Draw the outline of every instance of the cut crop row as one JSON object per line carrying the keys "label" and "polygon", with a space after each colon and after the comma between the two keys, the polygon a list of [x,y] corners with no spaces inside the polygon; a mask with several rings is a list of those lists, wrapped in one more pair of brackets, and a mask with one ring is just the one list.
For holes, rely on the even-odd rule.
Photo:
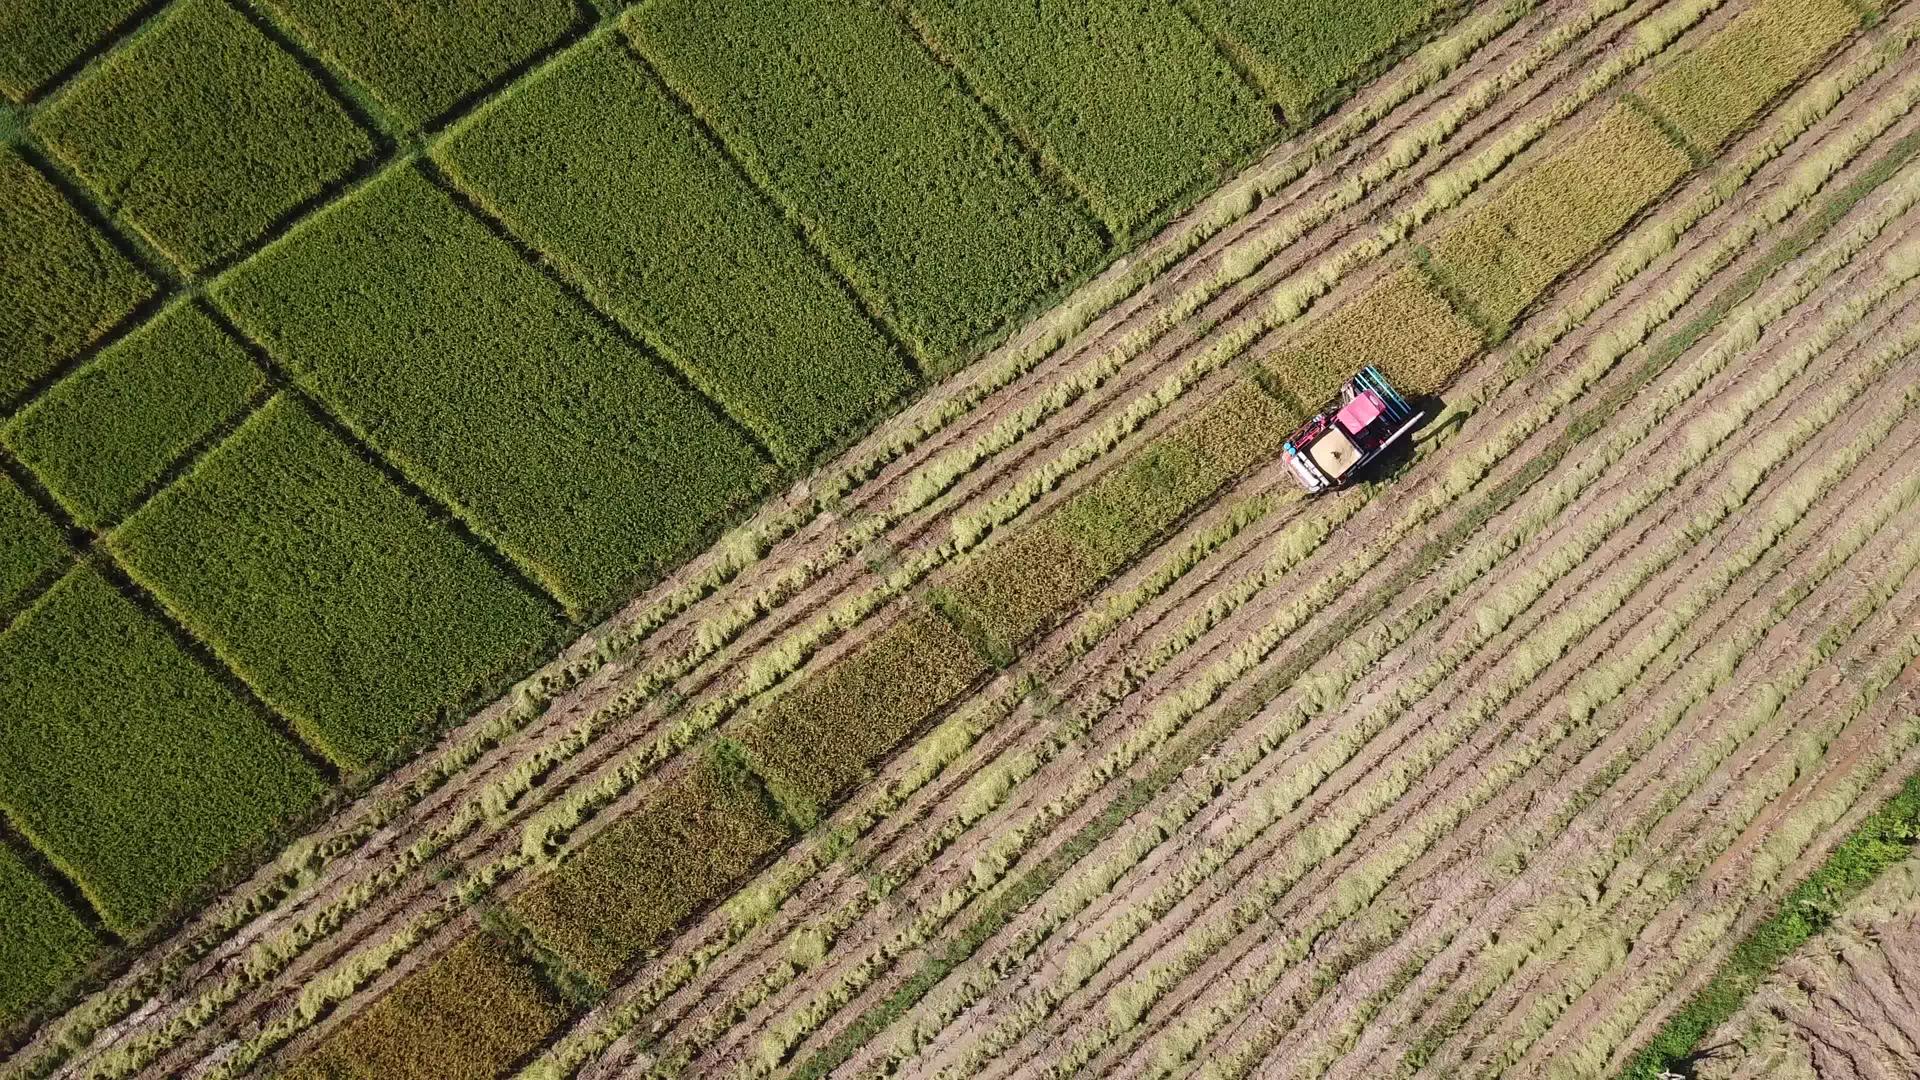
{"label": "cut crop row", "polygon": [[[1444,835],[1451,826],[1435,826],[1423,824],[1419,826],[1397,826],[1392,828],[1369,826],[1367,832],[1379,835],[1389,835],[1403,837],[1408,834],[1429,837]],[[1470,768],[1468,774],[1489,777],[1513,776],[1525,770],[1525,766],[1507,762]],[[1156,966],[1139,982],[1134,983],[1136,987],[1166,985],[1167,978],[1174,971],[1162,963]],[[1351,885],[1351,876],[1344,871],[1322,867],[1313,871],[1314,878],[1329,879],[1337,876],[1343,890]],[[1540,640],[1540,631],[1551,630],[1551,626],[1534,628],[1521,627],[1511,640],[1525,640],[1536,645]],[[1190,932],[1185,935],[1185,950],[1182,954],[1182,964],[1193,963],[1192,957],[1206,953],[1195,953],[1193,949],[1205,947],[1197,943],[1195,936]],[[1392,758],[1396,768],[1407,768],[1409,750],[1396,750]],[[1322,833],[1329,826],[1326,811],[1317,811],[1312,815]],[[1474,739],[1477,743],[1488,737],[1486,726],[1475,719]],[[1264,901],[1241,904],[1237,911],[1264,910]],[[1528,682],[1525,691],[1531,697],[1537,697],[1540,692],[1538,682]],[[1217,874],[1211,876],[1211,883],[1220,888],[1222,880]],[[1130,992],[1127,996],[1130,1004],[1136,1003],[1140,995]],[[1421,756],[1431,759],[1435,751],[1429,749],[1421,751]],[[1256,856],[1255,863],[1272,862],[1272,858]],[[1236,828],[1253,828],[1250,820]],[[1503,752],[1512,752],[1514,748],[1510,745],[1503,747]],[[1609,586],[1617,596],[1620,586]],[[1517,631],[1510,627],[1508,633],[1513,636]],[[1108,977],[1106,970],[1102,969],[1102,978]],[[1649,571],[1635,571],[1644,575]],[[1316,889],[1306,895],[1321,891]],[[1370,790],[1369,798],[1375,797]],[[1466,811],[1451,811],[1456,814]],[[1609,539],[1610,545],[1616,541]],[[1198,941],[1204,941],[1203,935]]]}
{"label": "cut crop row", "polygon": [[[1743,564],[1745,557],[1741,557],[1731,564],[1736,570]],[[1581,794],[1583,799],[1587,798],[1591,796],[1591,792],[1587,792],[1583,791]],[[1523,852],[1519,853],[1519,857],[1525,857]],[[1419,1060],[1420,1058],[1417,1053],[1414,1060]],[[1507,937],[1513,937],[1510,933]],[[1502,947],[1506,947],[1504,941]]]}
{"label": "cut crop row", "polygon": [[[1084,947],[1075,951],[1067,969],[1071,972],[1085,972],[1089,974],[1099,968],[1103,961],[1089,955]],[[1217,876],[1213,870],[1184,872],[1172,877],[1170,883],[1163,878],[1162,890],[1170,887],[1183,888],[1180,883],[1196,881],[1202,878],[1213,880]],[[1224,838],[1214,846],[1210,847],[1207,859],[1225,859],[1235,848],[1234,842]],[[1256,817],[1236,825],[1236,835],[1254,835],[1262,831],[1261,818]],[[1025,1003],[1016,1017],[1034,1017],[1035,998],[1028,994],[1022,996]],[[1460,664],[1444,657],[1435,661],[1431,669],[1450,671],[1459,669]],[[1100,946],[1108,951],[1115,947],[1112,929],[1102,934]],[[1368,797],[1390,800],[1396,797],[1390,788],[1385,791],[1369,790]],[[1158,917],[1154,913],[1164,910],[1160,902],[1150,904],[1143,914],[1150,918]],[[1151,986],[1160,984],[1166,973],[1160,971],[1149,977],[1144,986]],[[1176,825],[1164,821],[1155,831],[1165,834],[1175,832]],[[1522,685],[1532,680],[1532,670],[1523,669],[1524,673],[1520,677]],[[996,1045],[1004,1041],[1004,1036],[990,1036],[986,1038],[989,1045]],[[1290,805],[1286,798],[1268,801],[1266,805]],[[1610,526],[1596,526],[1596,532],[1603,536],[1610,530]],[[1071,986],[1087,976],[1069,976]],[[1331,825],[1323,824],[1316,836],[1324,834]],[[1046,999],[1043,995],[1038,1003],[1042,1009],[1047,1008]],[[1555,651],[1549,644],[1544,650],[1545,654],[1551,656]],[[1262,788],[1266,794],[1271,795],[1271,784]],[[1648,497],[1660,489],[1656,487],[1648,490]],[[1528,640],[1536,645],[1540,640],[1537,636]],[[1325,817],[1325,812],[1314,815],[1317,820]],[[952,1052],[952,1044],[949,1039],[947,1052]],[[1190,937],[1188,947],[1196,947]],[[1422,682],[1416,679],[1412,685],[1419,686]],[[1204,936],[1197,947],[1204,947]],[[1243,834],[1241,830],[1251,830],[1251,833]],[[1138,995],[1129,995],[1130,1002]],[[974,1067],[984,1063],[975,1061]],[[1420,693],[1417,689],[1409,693]],[[1220,782],[1216,778],[1214,786]]]}

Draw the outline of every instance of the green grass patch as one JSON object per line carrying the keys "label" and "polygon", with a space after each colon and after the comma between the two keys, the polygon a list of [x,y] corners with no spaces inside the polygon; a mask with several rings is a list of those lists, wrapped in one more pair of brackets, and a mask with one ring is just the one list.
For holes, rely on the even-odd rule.
{"label": "green grass patch", "polygon": [[1668,1019],[1650,1043],[1618,1074],[1625,1080],[1655,1080],[1671,1069],[1683,1067],[1699,1042],[1736,1013],[1749,996],[1795,949],[1826,927],[1849,900],[1864,890],[1881,872],[1910,856],[1920,837],[1920,774],[1914,776],[1888,801],[1857,827],[1811,875],[1785,896],[1772,916],[1756,927],[1736,945],[1709,982]]}
{"label": "green grass patch", "polygon": [[1510,329],[1524,309],[1554,282],[1614,236],[1661,193],[1693,168],[1686,151],[1673,143],[1647,115],[1627,103],[1617,103],[1593,123],[1497,188],[1464,219],[1431,241],[1431,269],[1444,287],[1464,301],[1497,334]]}
{"label": "green grass patch", "polygon": [[1023,149],[997,131],[989,118],[882,3],[796,5],[779,0],[663,0],[639,7],[624,24],[668,80],[712,123],[751,174],[789,201],[881,311],[936,366],[945,365],[1095,264],[1104,255],[1100,230],[1085,205],[1043,179]]}
{"label": "green grass patch", "polygon": [[350,172],[375,150],[371,139],[304,68],[222,0],[181,0],[156,17],[160,23],[105,59],[33,117],[30,126],[112,210],[188,270],[202,270],[246,248],[280,218]]}
{"label": "green grass patch", "polygon": [[1377,365],[1404,395],[1439,391],[1485,344],[1485,333],[1455,309],[1416,266],[1404,265],[1289,339],[1262,361],[1264,374],[1311,409],[1330,399],[1362,365]]}
{"label": "green grass patch", "polygon": [[59,525],[45,513],[9,475],[0,471],[0,626],[23,599],[56,576],[69,558],[69,548]]}
{"label": "green grass patch", "polygon": [[588,978],[604,984],[633,959],[659,944],[676,925],[706,904],[726,894],[741,876],[792,835],[792,830],[753,775],[727,752],[704,752],[685,773],[669,781],[626,816],[580,848],[575,854],[508,906],[536,943]]}
{"label": "green grass patch", "polygon": [[0,147],[0,290],[10,299],[0,307],[0,405],[15,399],[96,340],[156,291],[152,282],[113,247],[49,181],[10,147]]}
{"label": "green grass patch", "polygon": [[417,128],[429,124],[473,94],[480,92],[564,36],[578,19],[579,10],[571,0],[410,0],[405,4],[382,0],[266,0],[282,17],[300,29],[327,62],[365,85],[377,100],[406,123]]}
{"label": "green grass patch", "polygon": [[838,444],[886,410],[914,384],[913,372],[831,272],[617,39],[605,37],[541,72],[459,129],[435,154],[457,182],[526,241],[555,259],[631,329],[661,342],[682,369],[758,434],[785,464],[799,464]]}
{"label": "green grass patch", "polygon": [[1700,150],[1709,154],[1745,125],[1767,104],[1798,81],[1816,61],[1860,27],[1859,12],[1843,0],[1760,0],[1717,31],[1701,47],[1679,51],[1678,59],[1649,78],[1640,90],[1643,99]]}
{"label": "green grass patch", "polygon": [[0,845],[0,921],[7,929],[0,937],[0,1028],[23,1017],[82,972],[101,943],[59,894],[41,880],[11,847]]}
{"label": "green grass patch", "polygon": [[265,389],[266,378],[241,347],[194,304],[182,304],[140,329],[58,383],[14,417],[0,435],[81,524],[100,528],[132,511],[182,454],[239,416],[253,397]]}
{"label": "green grass patch", "polygon": [[22,101],[79,60],[142,7],[144,0],[10,0],[0,7],[0,91],[16,101]]}
{"label": "green grass patch", "polygon": [[991,667],[963,634],[937,610],[922,606],[818,671],[802,672],[795,687],[725,733],[737,743],[788,813],[802,825],[812,826],[827,803],[860,780],[881,756],[961,693]]}
{"label": "green grass patch", "polygon": [[1289,121],[1300,123],[1316,117],[1348,82],[1365,74],[1371,65],[1389,55],[1399,43],[1438,21],[1455,6],[1446,0],[1290,0],[1281,4],[1263,0],[1194,0],[1193,9],[1278,103]]}
{"label": "green grass patch", "polygon": [[325,790],[322,780],[293,745],[179,646],[155,617],[124,597],[91,566],[82,565],[62,579],[0,637],[0,801],[19,828],[79,885],[110,927],[134,935],[163,918],[225,863],[276,838],[284,822],[306,811]]}
{"label": "green grass patch", "polygon": [[489,932],[474,931],[437,958],[401,979],[390,992],[326,1036],[319,1044],[278,1075],[284,1080],[492,1080],[542,1043],[567,1017],[569,1009],[540,978],[537,968]]}
{"label": "green grass patch", "polygon": [[1123,234],[1144,224],[1184,193],[1221,178],[1221,172],[1279,132],[1274,114],[1179,6],[1152,0],[926,0],[913,6],[938,50],[956,59],[980,94],[1067,172],[1113,231]]}
{"label": "green grass patch", "polygon": [[320,425],[293,399],[282,395],[269,402],[185,476],[128,519],[107,541],[130,569],[325,754],[346,768],[362,768],[413,749],[505,676],[532,662],[551,642],[557,627],[546,604],[520,587]]}
{"label": "green grass patch", "polygon": [[533,572],[576,614],[626,600],[639,586],[695,548],[733,512],[766,486],[769,471],[750,444],[705,399],[674,381],[658,360],[640,352],[413,169],[398,169],[321,213],[285,240],[222,280],[215,297],[305,385],[349,420],[373,446]]}
{"label": "green grass patch", "polygon": [[1301,417],[1251,382],[1240,382],[1196,414],[1150,442],[1031,525],[1019,527],[1012,537],[974,553],[934,595],[934,601],[998,664],[1010,663],[1022,642],[1058,619],[1097,585],[1137,556],[1169,527],[1201,505],[1227,480],[1276,452]]}

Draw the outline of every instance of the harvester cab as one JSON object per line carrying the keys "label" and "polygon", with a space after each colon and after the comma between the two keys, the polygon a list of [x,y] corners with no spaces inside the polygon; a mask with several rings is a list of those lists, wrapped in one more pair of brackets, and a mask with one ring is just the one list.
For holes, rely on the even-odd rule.
{"label": "harvester cab", "polygon": [[1361,474],[1365,466],[1410,432],[1424,414],[1413,409],[1374,365],[1362,368],[1320,411],[1297,429],[1284,446],[1284,455],[1295,476],[1310,494],[1345,487]]}

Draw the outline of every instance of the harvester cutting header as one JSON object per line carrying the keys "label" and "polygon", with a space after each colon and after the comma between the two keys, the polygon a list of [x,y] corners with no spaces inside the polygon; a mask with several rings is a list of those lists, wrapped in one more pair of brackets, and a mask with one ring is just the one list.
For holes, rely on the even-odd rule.
{"label": "harvester cutting header", "polygon": [[1363,367],[1319,412],[1296,429],[1283,448],[1286,461],[1309,494],[1345,487],[1360,475],[1365,466],[1410,432],[1424,414],[1413,409],[1375,366]]}

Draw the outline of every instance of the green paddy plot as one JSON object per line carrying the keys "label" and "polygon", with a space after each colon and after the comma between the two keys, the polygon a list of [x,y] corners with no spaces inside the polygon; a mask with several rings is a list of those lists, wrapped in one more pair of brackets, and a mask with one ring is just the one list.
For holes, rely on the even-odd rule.
{"label": "green paddy plot", "polygon": [[784,463],[802,463],[866,425],[914,384],[912,371],[823,261],[724,155],[617,39],[604,37],[536,76],[442,143],[435,155],[459,183],[525,241],[559,261],[629,327],[661,344],[694,381],[748,424]]}
{"label": "green paddy plot", "polygon": [[276,396],[188,474],[119,526],[108,541],[113,551],[185,624],[206,641],[313,745],[346,769],[362,768],[416,747],[473,698],[548,645],[556,629],[549,605],[519,586],[314,419],[299,401]]}
{"label": "green paddy plot", "polygon": [[278,837],[284,825],[307,812],[324,790],[323,780],[290,742],[178,643],[157,619],[125,596],[91,565],[79,565],[0,635],[0,803],[12,823],[78,884],[111,928],[135,935],[164,917],[224,865]]}
{"label": "green paddy plot", "polygon": [[402,471],[450,505],[542,581],[571,611],[589,611],[626,599],[636,587],[688,553],[769,481],[769,468],[752,445],[705,400],[673,379],[662,363],[625,340],[416,171],[402,168],[327,211],[223,282],[214,294],[244,328]]}
{"label": "green paddy plot", "polygon": [[74,64],[136,14],[143,5],[143,0],[11,0],[0,7],[0,92],[17,101],[25,100],[70,66]]}
{"label": "green paddy plot", "polygon": [[937,49],[960,63],[975,88],[1072,177],[1110,228],[1121,233],[1144,224],[1184,193],[1214,178],[1278,132],[1274,114],[1179,6],[1146,0],[923,0],[914,6]]}
{"label": "green paddy plot", "polygon": [[64,899],[10,847],[0,843],[0,912],[5,912],[6,932],[0,935],[0,1029],[13,1022],[81,972],[101,943]]}
{"label": "green paddy plot", "polygon": [[1282,109],[1286,119],[1297,122],[1312,119],[1348,81],[1356,79],[1408,37],[1434,22],[1455,5],[1451,0],[1291,0],[1282,4],[1261,0],[1194,0],[1194,12],[1221,38],[1224,46],[1245,64]]}
{"label": "green paddy plot", "polygon": [[855,0],[797,6],[773,0],[669,0],[638,7],[623,24],[667,80],[712,125],[754,178],[793,206],[828,250],[839,253],[853,281],[935,367],[946,364],[1094,265],[1103,255],[1103,238],[1089,209],[1068,191],[1042,177],[1026,151],[999,130],[886,5]]}
{"label": "green paddy plot", "polygon": [[365,85],[380,103],[414,128],[426,125],[558,41],[579,21],[580,9],[570,0],[419,0],[265,0],[269,5],[315,44],[316,51],[332,65]]}
{"label": "green paddy plot", "polygon": [[59,526],[10,476],[0,472],[0,626],[13,614],[21,601],[59,572],[69,556],[69,548]]}
{"label": "green paddy plot", "polygon": [[223,0],[181,0],[157,17],[162,21],[104,59],[35,114],[29,126],[84,181],[101,204],[189,271],[202,270],[240,252],[262,237],[274,223],[352,171],[375,150],[371,139],[308,71]]}
{"label": "green paddy plot", "polygon": [[183,454],[243,414],[250,400],[265,389],[266,377],[244,350],[197,306],[185,303],[147,324],[59,382],[13,418],[0,433],[9,449],[28,465],[74,518],[89,527],[102,527],[130,512]]}
{"label": "green paddy plot", "polygon": [[[17,399],[112,328],[156,291],[153,283],[93,227],[53,183],[11,147],[0,147],[0,289],[10,300],[0,307],[0,404]],[[32,303],[13,302],[14,298],[34,298]]]}

